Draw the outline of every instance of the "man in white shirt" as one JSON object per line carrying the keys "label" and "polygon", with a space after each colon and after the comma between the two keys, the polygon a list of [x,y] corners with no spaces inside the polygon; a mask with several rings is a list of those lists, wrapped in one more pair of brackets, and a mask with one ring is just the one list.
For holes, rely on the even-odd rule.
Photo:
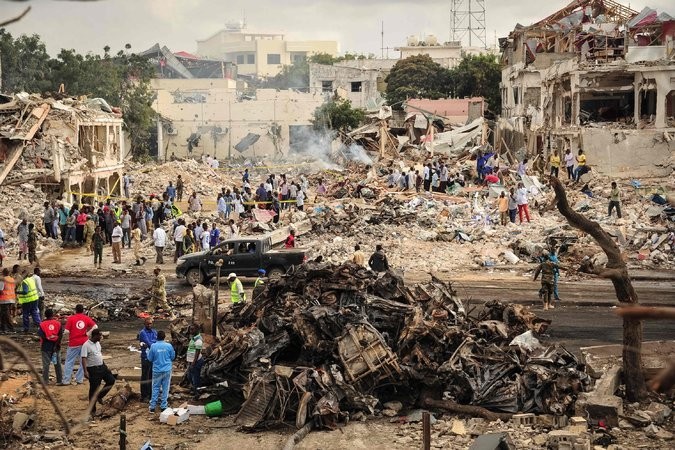
{"label": "man in white shirt", "polygon": [[163,264],[163,251],[166,244],[166,233],[163,228],[159,227],[154,230],[153,234],[153,238],[154,244],[156,251],[156,264]]}
{"label": "man in white shirt", "polygon": [[304,209],[304,203],[305,195],[303,191],[302,190],[298,190],[296,197],[296,205],[298,210],[303,211]]}
{"label": "man in white shirt", "polygon": [[443,163],[441,163],[440,166],[440,173],[439,178],[440,184],[439,188],[440,192],[445,193],[447,188],[448,182],[448,175],[449,175],[447,166]]}
{"label": "man in white shirt", "polygon": [[115,226],[112,232],[111,238],[113,257],[113,263],[121,264],[121,247],[122,243],[123,231],[119,221],[116,221]]}
{"label": "man in white shirt", "polygon": [[201,243],[201,247],[203,251],[207,251],[210,250],[210,234],[208,231],[208,223],[204,222],[202,226],[202,231],[199,239]]}
{"label": "man in white shirt", "polygon": [[44,300],[45,296],[42,285],[41,280],[41,271],[39,267],[35,267],[34,270],[33,278],[35,281],[37,291],[39,296],[38,301],[38,306],[40,313],[40,317],[44,317]]}
{"label": "man in white shirt", "polygon": [[[115,383],[115,377],[103,362],[103,360],[100,343],[101,337],[101,333],[99,329],[95,329],[91,331],[91,337],[82,345],[81,352],[81,364],[84,371],[84,377],[89,380],[89,400],[91,404],[95,396],[97,400],[93,402],[92,411],[92,416],[96,411],[96,402],[102,403],[102,399],[112,388]],[[106,384],[97,395],[96,393],[102,381]]]}
{"label": "man in white shirt", "polygon": [[177,262],[178,258],[183,255],[183,240],[186,232],[186,228],[185,223],[183,219],[178,219],[178,226],[175,227],[173,238],[174,236],[174,241],[176,246],[174,258],[174,263]]}
{"label": "man in white shirt", "polygon": [[529,224],[530,220],[528,205],[528,192],[521,181],[518,185],[518,189],[516,193],[516,198],[518,209],[519,220],[522,225],[523,222],[523,212]]}

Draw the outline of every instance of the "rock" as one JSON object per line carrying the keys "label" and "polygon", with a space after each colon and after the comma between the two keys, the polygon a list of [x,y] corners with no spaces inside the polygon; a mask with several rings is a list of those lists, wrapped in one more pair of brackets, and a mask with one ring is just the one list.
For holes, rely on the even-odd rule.
{"label": "rock", "polygon": [[363,412],[359,411],[351,415],[351,420],[354,421],[365,421],[366,419],[365,415]]}
{"label": "rock", "polygon": [[646,411],[647,414],[655,424],[660,424],[664,422],[670,415],[672,411],[671,408],[666,405],[655,402],[651,402]]}
{"label": "rock", "polygon": [[450,434],[451,433],[460,436],[464,436],[468,433],[467,432],[464,422],[460,420],[453,420],[451,424]]}
{"label": "rock", "polygon": [[387,402],[383,405],[385,409],[389,409],[395,411],[397,414],[403,407],[402,403],[397,401],[389,401],[391,402]]}
{"label": "rock", "polygon": [[393,417],[397,415],[397,411],[387,408],[382,411],[382,415],[386,417]]}
{"label": "rock", "polygon": [[31,417],[27,414],[22,412],[16,412],[13,419],[12,428],[15,433],[20,433],[23,429],[28,423]]}
{"label": "rock", "polygon": [[591,394],[586,399],[585,409],[590,419],[599,420],[605,420],[608,425],[612,427],[618,426],[619,415],[623,415],[623,403],[622,399],[616,396],[602,395],[595,395]]}
{"label": "rock", "polygon": [[653,438],[667,440],[672,440],[674,437],[673,433],[667,431],[653,424],[645,428],[644,431],[647,436]]}
{"label": "rock", "polygon": [[413,440],[413,438],[409,436],[404,436],[402,437],[397,439],[396,442],[396,443],[404,445],[412,444]]}
{"label": "rock", "polygon": [[[416,410],[410,411],[405,418],[406,423],[422,422],[423,412],[426,412],[426,410],[418,409]],[[430,422],[432,425],[436,423],[438,421],[437,420],[431,412],[430,415]]]}
{"label": "rock", "polygon": [[546,443],[548,439],[548,436],[544,434],[539,434],[535,436],[534,435],[533,440],[534,444],[538,447],[543,447]]}

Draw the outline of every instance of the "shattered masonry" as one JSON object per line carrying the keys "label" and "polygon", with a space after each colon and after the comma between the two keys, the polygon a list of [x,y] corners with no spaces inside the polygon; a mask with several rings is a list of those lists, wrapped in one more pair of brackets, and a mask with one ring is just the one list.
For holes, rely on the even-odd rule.
{"label": "shattered masonry", "polygon": [[567,7],[528,27],[518,25],[507,38],[500,40],[502,51],[502,112],[497,131],[496,146],[506,152],[520,152],[518,159],[526,155],[543,154],[542,162],[548,161],[549,152],[583,149],[599,172],[615,176],[629,170],[633,177],[670,175],[673,164],[675,121],[675,90],[672,81],[675,77],[675,20],[667,14],[646,8],[640,13],[613,1],[587,0],[571,2]]}

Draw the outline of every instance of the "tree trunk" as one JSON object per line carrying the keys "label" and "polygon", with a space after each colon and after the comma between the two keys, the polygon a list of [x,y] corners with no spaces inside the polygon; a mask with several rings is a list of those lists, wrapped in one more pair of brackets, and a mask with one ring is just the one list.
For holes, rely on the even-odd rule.
{"label": "tree trunk", "polygon": [[[564,187],[558,178],[550,177],[551,184],[556,194],[556,201],[559,212],[563,215],[572,226],[592,236],[608,257],[606,269],[595,270],[596,275],[611,280],[615,290],[617,298],[621,303],[638,304],[638,297],[633,287],[619,248],[610,235],[596,222],[590,220],[573,210],[568,203]],[[633,402],[641,400],[646,394],[646,389],[641,357],[641,347],[643,335],[642,321],[628,317],[624,317],[623,328],[623,370],[625,378],[627,400]]]}

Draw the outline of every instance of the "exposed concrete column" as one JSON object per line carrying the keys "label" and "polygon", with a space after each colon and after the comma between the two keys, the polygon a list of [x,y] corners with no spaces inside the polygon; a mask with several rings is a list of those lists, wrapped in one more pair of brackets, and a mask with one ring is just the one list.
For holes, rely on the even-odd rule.
{"label": "exposed concrete column", "polygon": [[158,116],[157,121],[157,141],[158,151],[157,155],[158,161],[166,161],[166,155],[164,155],[163,132],[163,128],[162,123],[160,118]]}
{"label": "exposed concrete column", "polygon": [[580,126],[580,91],[579,93],[580,78],[579,74],[573,73],[570,78],[571,107],[571,119],[570,123],[573,125]]}
{"label": "exposed concrete column", "polygon": [[640,120],[640,113],[641,115],[640,106],[640,95],[641,91],[640,90],[642,83],[643,78],[642,73],[636,72],[634,76],[634,123],[638,124]]}
{"label": "exposed concrete column", "polygon": [[664,73],[655,73],[655,76],[657,88],[657,98],[656,113],[655,128],[666,128],[666,99],[671,89],[670,80],[671,72],[666,72]]}

